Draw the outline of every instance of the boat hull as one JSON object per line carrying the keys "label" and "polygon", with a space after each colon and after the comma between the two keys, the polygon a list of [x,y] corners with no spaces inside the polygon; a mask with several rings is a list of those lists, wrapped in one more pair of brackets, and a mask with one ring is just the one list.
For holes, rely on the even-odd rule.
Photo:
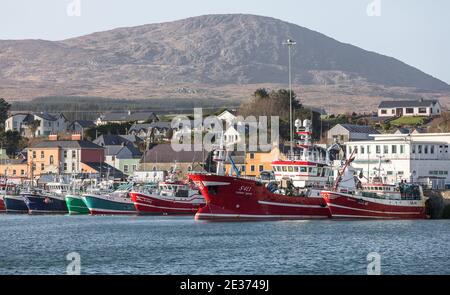
{"label": "boat hull", "polygon": [[205,202],[202,196],[195,196],[186,200],[182,201],[167,199],[156,196],[149,195],[137,192],[130,192],[129,194],[134,204],[136,211],[141,215],[192,215],[196,214],[199,209],[205,205]]}
{"label": "boat hull", "polygon": [[230,221],[273,220],[293,220],[316,219],[330,218],[331,214],[323,198],[317,197],[288,196],[270,192],[265,185],[257,181],[249,179],[235,177],[203,174],[192,174],[188,176],[195,183],[208,203],[196,213],[195,218],[199,220]]}
{"label": "boat hull", "polygon": [[91,215],[134,215],[137,213],[133,204],[130,199],[130,202],[117,201],[112,199],[108,199],[102,196],[87,195],[83,195],[82,199],[88,208]]}
{"label": "boat hull", "polygon": [[15,196],[7,195],[3,197],[3,198],[6,210],[6,213],[10,213],[27,214],[28,212],[28,208],[23,197],[14,195]]}
{"label": "boat hull", "polygon": [[29,214],[67,214],[68,211],[65,200],[49,196],[44,196],[36,194],[24,194],[23,196],[28,209]]}
{"label": "boat hull", "polygon": [[321,193],[329,208],[333,218],[367,219],[423,219],[427,218],[425,205],[422,200],[398,200],[376,199],[365,198],[338,192],[328,191],[323,191]]}
{"label": "boat hull", "polygon": [[6,208],[3,198],[3,196],[0,196],[0,213],[4,213],[6,212]]}
{"label": "boat hull", "polygon": [[69,213],[69,214],[74,215],[84,214],[88,214],[90,213],[88,208],[81,198],[82,197],[71,195],[67,195],[65,198],[66,203]]}

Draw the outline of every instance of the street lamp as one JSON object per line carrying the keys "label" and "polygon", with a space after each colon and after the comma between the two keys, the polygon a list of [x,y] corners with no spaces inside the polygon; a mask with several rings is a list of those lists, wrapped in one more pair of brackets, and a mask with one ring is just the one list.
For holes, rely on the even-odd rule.
{"label": "street lamp", "polygon": [[293,154],[293,136],[292,117],[292,83],[291,64],[291,50],[294,45],[296,45],[296,42],[290,39],[286,40],[288,41],[283,42],[283,45],[285,45],[288,47],[289,61],[289,87],[290,107],[290,149],[291,157]]}

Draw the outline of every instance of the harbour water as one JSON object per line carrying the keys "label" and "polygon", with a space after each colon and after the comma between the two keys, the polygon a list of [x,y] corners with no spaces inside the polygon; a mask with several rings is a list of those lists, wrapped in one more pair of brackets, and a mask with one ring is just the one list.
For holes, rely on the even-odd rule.
{"label": "harbour water", "polygon": [[367,254],[377,252],[381,258],[381,274],[450,274],[450,220],[396,221],[294,221],[227,223],[212,223],[195,221],[192,217],[136,217],[102,216],[48,216],[4,215],[0,216],[0,274],[65,274],[69,262],[65,257],[72,252],[80,253],[81,274],[367,274]]}

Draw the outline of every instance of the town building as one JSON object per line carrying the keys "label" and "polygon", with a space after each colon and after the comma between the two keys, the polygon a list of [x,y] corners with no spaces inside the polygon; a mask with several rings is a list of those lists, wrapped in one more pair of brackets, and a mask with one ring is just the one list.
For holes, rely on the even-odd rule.
{"label": "town building", "polygon": [[160,122],[145,123],[132,125],[128,131],[129,134],[134,135],[139,137],[145,141],[154,142],[169,140],[168,136],[170,132],[171,128],[171,122],[164,122],[158,121]]}
{"label": "town building", "polygon": [[377,130],[370,126],[363,125],[345,124],[337,124],[327,132],[327,144],[332,144],[336,142],[343,144],[345,142],[349,141],[368,140],[372,140],[372,137],[368,136],[371,134],[380,134]]}
{"label": "town building", "polygon": [[108,134],[104,135],[101,135],[92,142],[103,147],[108,146],[134,146],[136,147],[140,145],[143,141],[142,139],[135,135],[120,135]]}
{"label": "town building", "polygon": [[19,132],[22,136],[27,137],[34,137],[47,136],[51,134],[55,134],[67,131],[68,124],[67,120],[63,114],[51,114],[44,112],[32,114],[30,113],[17,113],[10,116],[5,122],[5,131],[15,131]]}
{"label": "town building", "polygon": [[79,134],[72,135],[71,140],[58,140],[58,135],[50,135],[49,140],[38,143],[27,148],[28,164],[28,171],[32,172],[34,177],[43,174],[70,174],[89,173],[88,168],[90,163],[103,163],[105,158],[104,148],[94,143],[84,140],[82,140]]}
{"label": "town building", "polygon": [[105,150],[105,162],[111,166],[122,172],[123,174],[127,175],[131,175],[138,170],[140,161],[142,157],[142,154],[139,149],[132,145],[108,145],[104,146]]}
{"label": "town building", "polygon": [[379,104],[378,111],[378,117],[390,117],[413,116],[427,116],[427,117],[440,115],[442,112],[442,106],[438,100],[430,100],[421,99],[417,100],[405,100],[387,101],[383,101]]}
{"label": "town building", "polygon": [[96,126],[96,125],[93,121],[87,120],[77,120],[73,122],[68,126],[68,131],[70,131],[76,133],[84,134],[86,130],[87,130]]}
{"label": "town building", "polygon": [[[231,157],[234,163],[239,170],[242,175],[253,177],[260,177],[262,171],[263,172],[272,171],[272,162],[274,161],[286,159],[286,155],[290,152],[290,146],[282,144],[273,147],[270,151],[235,152],[231,153]],[[235,173],[231,162],[228,158],[225,164],[226,172],[231,175]],[[301,149],[296,147],[294,149],[294,153],[299,154],[301,153]]]}
{"label": "town building", "polygon": [[154,146],[149,150],[145,152],[140,164],[140,170],[145,171],[164,171],[173,172],[175,171],[179,174],[180,178],[185,178],[189,172],[196,171],[205,171],[205,165],[207,165],[209,153],[205,151],[174,151],[170,144],[159,144]]}
{"label": "town building", "polygon": [[27,179],[29,177],[29,173],[27,161],[24,159],[2,159],[0,162],[0,177],[5,178],[9,180],[14,180],[18,182],[19,183],[23,180]]}
{"label": "town building", "polygon": [[137,123],[148,123],[160,121],[158,117],[154,112],[135,112],[129,111],[127,112],[113,112],[107,113],[99,117],[95,122],[97,126],[102,125],[113,123],[118,123],[118,124],[130,122]]}
{"label": "town building", "polygon": [[362,181],[372,180],[378,176],[384,181],[388,183],[395,183],[403,180],[423,183],[435,189],[440,189],[445,187],[445,185],[450,183],[449,173],[450,169],[450,133],[417,133],[413,134],[379,134],[373,135],[373,140],[367,141],[360,141],[346,142],[347,155],[351,154],[355,149],[355,159],[352,163],[352,167],[356,169],[361,176],[363,176]]}

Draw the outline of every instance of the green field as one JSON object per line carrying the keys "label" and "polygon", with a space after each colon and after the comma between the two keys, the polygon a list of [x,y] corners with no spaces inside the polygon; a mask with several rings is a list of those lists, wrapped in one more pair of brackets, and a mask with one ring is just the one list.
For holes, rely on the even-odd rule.
{"label": "green field", "polygon": [[390,122],[391,125],[400,126],[415,126],[422,125],[426,123],[428,119],[428,117],[418,117],[420,116],[414,117],[404,116]]}

